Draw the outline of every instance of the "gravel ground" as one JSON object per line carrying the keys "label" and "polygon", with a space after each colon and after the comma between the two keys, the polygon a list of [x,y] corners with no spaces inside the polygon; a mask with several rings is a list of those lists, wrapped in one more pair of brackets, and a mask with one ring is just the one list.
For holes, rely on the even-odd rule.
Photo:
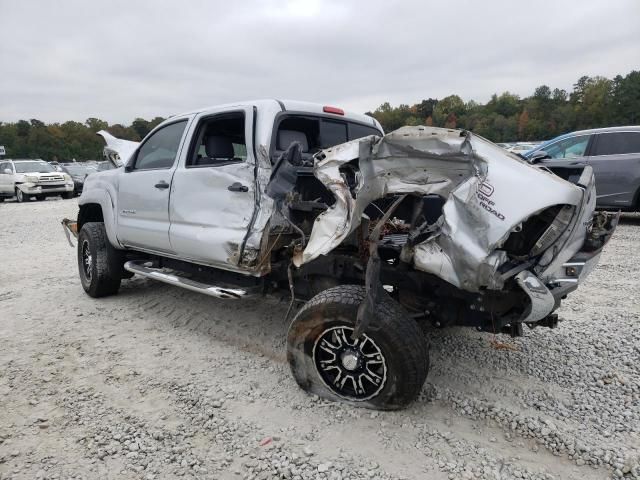
{"label": "gravel ground", "polygon": [[496,337],[461,328],[425,331],[431,346],[432,368],[418,402],[401,412],[376,412],[325,402],[299,391],[289,372],[284,349],[286,303],[270,298],[235,302],[215,299],[139,278],[124,281],[119,296],[94,300],[83,293],[76,271],[75,251],[68,246],[58,220],[77,214],[76,200],[51,200],[44,202],[0,203],[0,478],[94,478],[349,479],[565,479],[640,478],[640,288],[637,273],[640,268],[640,216],[626,215],[589,280],[566,301],[560,312],[563,321],[557,329],[526,330],[523,338]]}

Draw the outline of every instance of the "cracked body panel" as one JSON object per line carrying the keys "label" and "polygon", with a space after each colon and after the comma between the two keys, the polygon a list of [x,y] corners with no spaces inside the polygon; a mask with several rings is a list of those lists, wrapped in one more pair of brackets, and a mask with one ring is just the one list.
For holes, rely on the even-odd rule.
{"label": "cracked body panel", "polygon": [[[553,174],[531,166],[483,139],[466,132],[426,127],[404,127],[382,138],[371,137],[326,150],[323,157],[315,166],[315,174],[336,196],[336,205],[317,217],[308,244],[296,264],[301,265],[333,250],[359,225],[365,208],[373,201],[390,194],[438,195],[446,198],[438,228],[425,240],[412,247],[410,255],[415,269],[436,275],[459,288],[476,292],[481,288],[501,289],[503,282],[496,270],[507,261],[506,252],[499,249],[513,230],[533,215],[551,206],[559,204],[581,205],[583,190]],[[340,172],[340,166],[357,159],[360,175],[353,194]],[[584,240],[585,230],[578,235]]]}

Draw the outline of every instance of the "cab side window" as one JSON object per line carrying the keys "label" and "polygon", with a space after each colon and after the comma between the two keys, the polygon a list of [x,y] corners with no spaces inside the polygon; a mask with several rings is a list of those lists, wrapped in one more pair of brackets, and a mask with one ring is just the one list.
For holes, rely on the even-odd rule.
{"label": "cab side window", "polygon": [[575,158],[584,156],[590,137],[589,135],[583,135],[562,140],[545,148],[545,152],[552,158],[556,159],[563,158]]}
{"label": "cab side window", "polygon": [[180,144],[187,121],[183,120],[166,126],[155,132],[152,136],[148,138],[140,148],[137,153],[134,167],[135,170],[158,169],[167,169],[172,167],[175,161]]}
{"label": "cab side window", "polygon": [[245,135],[245,117],[243,112],[221,114],[201,121],[196,136],[196,141],[187,160],[186,168],[219,166],[233,163],[244,162],[247,158],[247,149]]}
{"label": "cab side window", "polygon": [[0,174],[6,174],[5,171],[5,169],[10,169],[10,164],[7,162],[3,162],[5,163],[0,163]]}
{"label": "cab side window", "polygon": [[603,133],[598,135],[594,151],[593,156],[616,155],[636,153],[640,153],[640,132],[613,132],[611,133]]}

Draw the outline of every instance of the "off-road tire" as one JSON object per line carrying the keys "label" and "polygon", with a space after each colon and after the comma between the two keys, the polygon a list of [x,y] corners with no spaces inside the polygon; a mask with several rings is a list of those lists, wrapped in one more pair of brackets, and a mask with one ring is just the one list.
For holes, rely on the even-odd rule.
{"label": "off-road tire", "polygon": [[[96,298],[116,294],[120,288],[122,264],[124,259],[122,253],[112,247],[107,238],[104,222],[89,222],[84,224],[78,237],[78,250],[77,255],[80,280],[85,291],[92,297]],[[87,252],[90,257],[87,261]]]}
{"label": "off-road tire", "polygon": [[66,193],[62,193],[62,198],[65,199],[70,199],[74,198],[74,192],[64,192]]}
{"label": "off-road tire", "polygon": [[46,196],[44,195],[36,195],[35,197],[37,201],[44,201],[46,198]]}
{"label": "off-road tire", "polygon": [[27,194],[25,194],[18,188],[17,187],[15,191],[16,201],[19,203],[27,202],[31,200],[31,196]]}
{"label": "off-road tire", "polygon": [[332,328],[341,326],[354,327],[359,306],[365,298],[365,288],[357,285],[341,285],[324,291],[315,296],[299,311],[289,327],[287,342],[287,356],[293,375],[300,387],[306,391],[328,399],[346,402],[356,406],[384,410],[394,410],[404,408],[418,396],[426,378],[429,367],[428,345],[423,332],[402,306],[386,295],[379,304],[376,317],[372,318],[368,327],[364,333],[373,340],[380,350],[384,358],[386,367],[386,378],[381,389],[371,397],[363,400],[345,397],[328,387],[320,374],[314,358],[314,347],[321,336]]}

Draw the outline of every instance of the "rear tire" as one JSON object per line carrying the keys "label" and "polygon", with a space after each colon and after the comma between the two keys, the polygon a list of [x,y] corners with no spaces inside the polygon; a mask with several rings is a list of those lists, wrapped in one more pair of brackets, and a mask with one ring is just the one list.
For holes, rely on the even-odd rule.
{"label": "rear tire", "polygon": [[70,199],[74,198],[74,193],[72,192],[66,192],[62,194],[62,198],[65,199]]}
{"label": "rear tire", "polygon": [[365,298],[365,287],[354,285],[344,285],[328,289],[315,296],[298,312],[289,329],[287,343],[287,356],[293,375],[300,387],[306,391],[328,399],[347,402],[356,406],[385,410],[393,410],[403,408],[417,398],[425,381],[429,369],[428,346],[423,333],[417,324],[400,305],[387,296],[380,301],[376,317],[372,318],[367,329],[357,341],[351,340],[350,335],[353,331],[359,306]]}
{"label": "rear tire", "polygon": [[103,222],[89,222],[84,224],[78,237],[78,263],[80,279],[84,290],[92,297],[96,298],[116,294],[119,289],[121,281],[120,271],[122,267],[123,257],[122,253],[112,247],[108,240]]}

